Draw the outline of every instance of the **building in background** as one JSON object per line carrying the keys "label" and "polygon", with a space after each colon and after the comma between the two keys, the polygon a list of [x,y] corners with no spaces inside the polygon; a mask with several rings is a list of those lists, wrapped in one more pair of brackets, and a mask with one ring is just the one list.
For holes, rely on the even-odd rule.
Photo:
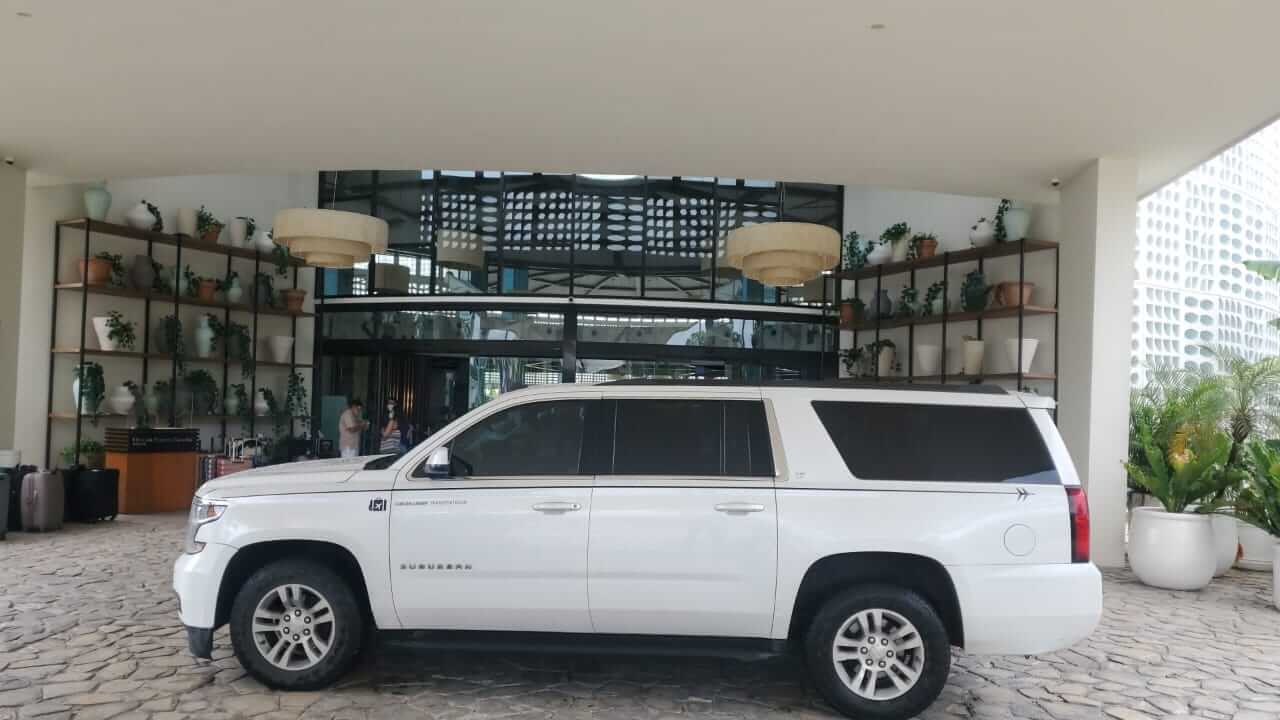
{"label": "building in background", "polygon": [[1138,215],[1131,365],[1131,384],[1144,385],[1152,369],[1166,366],[1213,371],[1216,365],[1204,346],[1231,348],[1250,359],[1280,354],[1280,332],[1268,323],[1280,310],[1278,285],[1245,269],[1244,260],[1280,258],[1280,123],[1275,123],[1244,140],[1141,200]]}

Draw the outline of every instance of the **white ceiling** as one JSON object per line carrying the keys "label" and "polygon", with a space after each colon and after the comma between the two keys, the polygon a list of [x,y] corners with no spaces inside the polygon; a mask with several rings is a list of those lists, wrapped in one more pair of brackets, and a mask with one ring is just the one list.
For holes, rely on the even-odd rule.
{"label": "white ceiling", "polygon": [[1133,153],[1140,159],[1140,192],[1151,190],[1279,115],[1280,3],[1273,0],[967,0],[566,0],[366,1],[0,0],[0,152],[43,174],[78,178],[379,168],[501,169],[731,176],[880,185],[972,194],[1051,200],[1049,178],[1068,178],[1092,157]]}

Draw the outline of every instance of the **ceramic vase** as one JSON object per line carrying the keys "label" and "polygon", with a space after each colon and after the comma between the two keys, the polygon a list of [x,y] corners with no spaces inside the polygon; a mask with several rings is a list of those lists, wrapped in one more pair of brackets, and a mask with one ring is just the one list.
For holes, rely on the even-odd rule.
{"label": "ceramic vase", "polygon": [[893,303],[889,295],[888,290],[882,289],[877,297],[876,305],[877,305],[876,311],[881,318],[891,318],[893,313]]}
{"label": "ceramic vase", "polygon": [[890,244],[878,244],[867,254],[866,264],[870,266],[880,265],[889,261],[893,255],[893,246]]}
{"label": "ceramic vase", "polygon": [[896,356],[896,350],[892,347],[881,347],[877,357],[877,369],[878,377],[888,377],[892,375]]}
{"label": "ceramic vase", "polygon": [[225,414],[228,416],[233,416],[238,415],[240,408],[239,399],[234,395],[228,394],[224,399],[223,405]]}
{"label": "ceramic vase", "polygon": [[91,184],[84,192],[83,197],[86,215],[90,220],[104,221],[111,205],[112,196],[106,188],[106,181]]}
{"label": "ceramic vase", "polygon": [[[1030,371],[1039,340],[1034,338],[1023,338],[1020,344],[1018,339],[1005,339],[1005,347],[1010,366],[1014,372],[1029,373]],[[1018,356],[1020,345],[1022,356],[1020,369]]]}
{"label": "ceramic vase", "polygon": [[916,347],[916,365],[915,370],[917,375],[928,376],[938,375],[941,355],[941,346],[932,344],[918,344]]}
{"label": "ceramic vase", "polygon": [[239,303],[243,295],[243,291],[238,276],[231,279],[228,287],[224,292],[226,301],[231,304],[235,304]]}
{"label": "ceramic vase", "polygon": [[144,254],[137,254],[129,271],[130,279],[135,289],[145,292],[150,292],[154,285],[156,277],[155,267],[151,258]]}
{"label": "ceramic vase", "polygon": [[211,279],[200,279],[197,285],[197,297],[204,302],[214,302],[217,289],[217,284],[215,280]]}
{"label": "ceramic vase", "polygon": [[1200,590],[1211,582],[1217,565],[1216,560],[1212,521],[1208,515],[1195,513],[1171,513],[1159,508],[1139,507],[1131,513],[1128,553],[1131,568],[1140,581],[1153,587],[1174,590]]}
{"label": "ceramic vase", "polygon": [[971,229],[969,237],[972,245],[979,248],[992,245],[994,241],[994,229],[992,223],[984,219],[976,223]]}
{"label": "ceramic vase", "polygon": [[195,237],[198,223],[198,211],[193,208],[180,208],[177,212],[176,224],[177,228],[177,233],[183,235],[190,237]]}
{"label": "ceramic vase", "polygon": [[247,220],[242,217],[238,217],[231,220],[228,226],[228,233],[230,244],[234,247],[245,247],[247,236]]}
{"label": "ceramic vase", "polygon": [[198,319],[198,325],[194,331],[195,347],[197,357],[202,358],[208,358],[212,355],[213,347],[214,330],[210,327],[208,315],[200,315]]}
{"label": "ceramic vase", "polygon": [[1210,517],[1214,537],[1216,565],[1214,577],[1222,576],[1234,565],[1239,545],[1239,534],[1235,518],[1229,515],[1214,512]]}
{"label": "ceramic vase", "polygon": [[985,350],[985,341],[981,340],[966,340],[964,343],[964,355],[963,374],[970,376],[978,376],[982,375],[983,369],[983,361]]}
{"label": "ceramic vase", "polygon": [[262,390],[260,388],[255,395],[254,408],[254,412],[256,416],[261,417],[267,414],[270,406]]}
{"label": "ceramic vase", "polygon": [[129,226],[139,230],[152,230],[156,222],[155,218],[151,213],[145,202],[140,202],[125,214],[125,218],[126,222]]}
{"label": "ceramic vase", "polygon": [[269,229],[260,226],[255,232],[253,238],[253,245],[259,252],[264,254],[272,252],[274,248],[274,243]]}
{"label": "ceramic vase", "polygon": [[270,356],[273,362],[280,363],[288,363],[294,343],[294,339],[292,336],[278,335],[266,336],[266,341]]}
{"label": "ceramic vase", "polygon": [[904,262],[908,257],[910,246],[909,238],[903,237],[891,243],[892,249],[891,258],[893,262]]}
{"label": "ceramic vase", "polygon": [[134,406],[136,399],[130,389],[124,385],[118,385],[107,400],[108,405],[112,412],[121,415],[128,415]]}
{"label": "ceramic vase", "polygon": [[88,399],[81,396],[80,387],[80,381],[79,377],[75,377],[72,382],[73,402],[73,407],[76,407],[81,415],[89,415],[93,414],[90,408]]}
{"label": "ceramic vase", "polygon": [[157,415],[160,407],[160,399],[152,390],[148,390],[143,397],[143,405],[145,413],[149,416],[153,416]]}
{"label": "ceramic vase", "polygon": [[289,289],[281,290],[280,294],[285,306],[286,310],[291,313],[301,313],[306,294],[305,290],[291,288]]}
{"label": "ceramic vase", "polygon": [[93,325],[99,344],[101,350],[109,352],[116,351],[118,344],[109,337],[110,333],[110,329],[108,325],[109,317],[104,316],[92,318]]}
{"label": "ceramic vase", "polygon": [[995,284],[994,293],[996,303],[1004,307],[1016,307],[1020,305],[1030,305],[1035,283],[1025,282],[1006,281]]}
{"label": "ceramic vase", "polygon": [[932,301],[930,305],[931,314],[935,316],[941,316],[943,313],[946,306],[946,297],[940,295]]}
{"label": "ceramic vase", "polygon": [[1006,235],[1005,242],[1016,242],[1025,239],[1029,227],[1031,218],[1029,209],[1015,205],[1006,210],[1004,217],[1004,223]]}

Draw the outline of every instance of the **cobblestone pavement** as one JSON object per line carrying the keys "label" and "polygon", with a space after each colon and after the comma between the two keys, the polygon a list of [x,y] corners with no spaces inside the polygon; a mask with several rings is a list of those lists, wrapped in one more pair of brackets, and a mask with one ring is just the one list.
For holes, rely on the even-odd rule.
{"label": "cobblestone pavement", "polygon": [[[170,585],[171,564],[181,545],[182,516],[132,516],[96,526],[73,525],[51,536],[16,533],[0,545],[0,720],[23,718],[417,718],[765,718],[835,718],[807,689],[800,666],[790,659],[755,663],[675,658],[580,657],[395,651],[376,653],[336,690],[312,693],[273,693],[246,676],[231,655],[225,629],[218,634],[213,663],[189,657]],[[1107,573],[1104,622],[1091,639],[1069,650],[1037,657],[978,658],[959,653],[947,688],[924,718],[1113,718],[1119,720],[1171,717],[1253,720],[1280,719],[1280,613],[1270,607],[1270,574],[1234,571],[1202,593],[1175,593],[1142,587],[1126,572]]]}

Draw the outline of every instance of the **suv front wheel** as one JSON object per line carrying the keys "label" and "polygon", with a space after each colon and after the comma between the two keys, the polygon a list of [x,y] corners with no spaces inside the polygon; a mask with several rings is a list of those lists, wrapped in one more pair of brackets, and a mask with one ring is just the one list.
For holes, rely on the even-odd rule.
{"label": "suv front wheel", "polygon": [[804,648],[810,675],[821,695],[837,710],[852,717],[892,720],[915,717],[938,698],[950,671],[950,649],[947,631],[933,607],[915,591],[889,586],[871,586],[844,591],[825,602],[810,625]]}
{"label": "suv front wheel", "polygon": [[242,587],[234,600],[230,618],[233,649],[242,666],[254,677],[269,687],[286,690],[310,690],[326,687],[347,671],[357,657],[363,640],[365,625],[359,603],[347,582],[326,566],[299,560],[281,560],[257,570]]}

